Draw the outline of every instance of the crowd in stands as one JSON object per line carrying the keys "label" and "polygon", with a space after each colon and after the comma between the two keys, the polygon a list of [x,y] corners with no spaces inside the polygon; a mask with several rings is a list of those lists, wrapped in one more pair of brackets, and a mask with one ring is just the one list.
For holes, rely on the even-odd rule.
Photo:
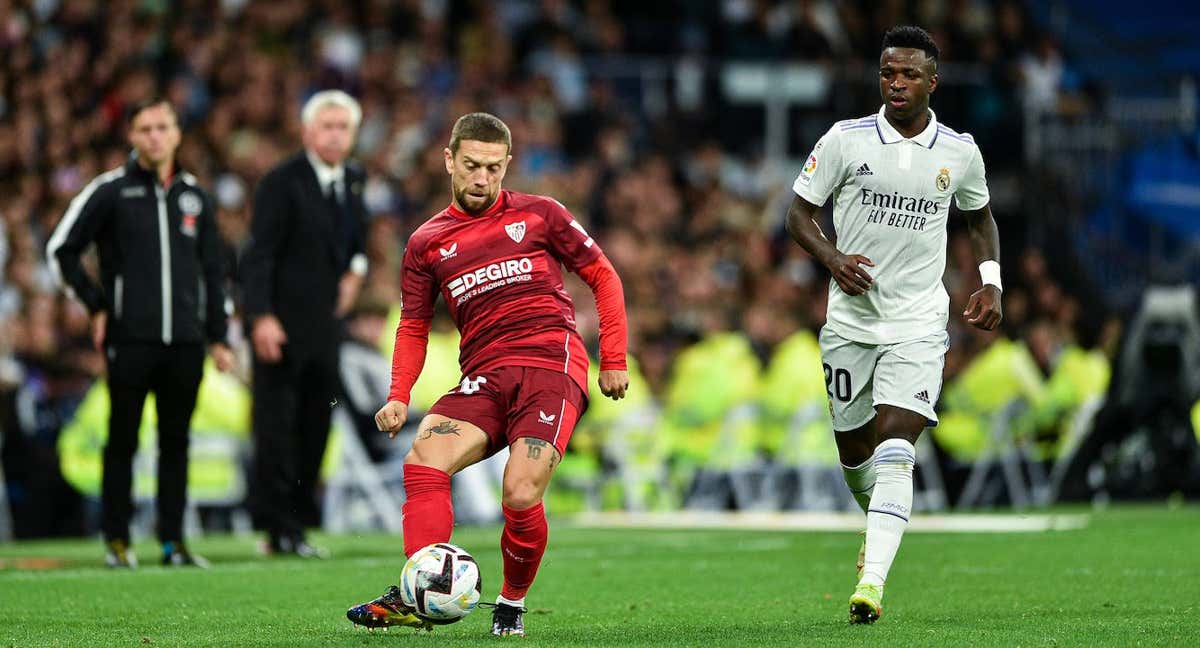
{"label": "crowd in stands", "polygon": [[[947,64],[971,64],[988,81],[932,102],[940,118],[979,139],[998,198],[1020,173],[1020,114],[1023,103],[1058,101],[1064,66],[1051,38],[1037,31],[1020,3],[950,0],[944,3],[734,0],[645,3],[605,0],[282,2],[165,0],[0,0],[0,385],[3,389],[4,471],[15,509],[48,498],[67,511],[70,489],[44,476],[56,474],[58,437],[105,366],[89,344],[87,312],[56,287],[44,257],[46,239],[72,199],[93,176],[121,164],[128,154],[122,118],[127,105],[158,93],[176,105],[184,132],[179,159],[217,198],[231,290],[237,304],[237,257],[246,240],[256,181],[299,141],[299,106],[317,89],[340,87],[359,98],[365,111],[355,156],[367,169],[370,268],[359,315],[399,303],[399,262],[408,234],[449,202],[442,152],[455,117],[478,109],[494,112],[512,127],[515,157],[504,187],[554,196],[569,208],[603,247],[624,280],[639,395],[660,405],[669,454],[704,463],[707,452],[695,431],[722,418],[741,401],[755,401],[783,424],[797,401],[769,402],[803,379],[822,397],[818,366],[790,367],[788,358],[813,359],[797,334],[811,336],[823,324],[828,275],[782,231],[794,168],[762,156],[761,127],[728,122],[717,83],[704,83],[700,101],[676,102],[651,115],[632,62],[698,60],[707,68],[722,60],[805,61],[852,73],[833,87],[842,95],[802,115],[819,124],[874,112],[878,98],[870,75],[885,28],[910,21],[931,28]],[[945,282],[952,299],[946,394],[992,349],[1011,349],[1034,382],[1013,386],[1013,395],[1039,395],[1071,349],[1112,351],[1120,324],[1055,272],[1061,252],[1024,245],[1024,215],[995,208],[1005,243],[1005,322],[997,335],[972,330],[957,316],[980,280],[962,223],[952,229]],[[595,344],[597,319],[585,285],[571,284],[584,337]],[[736,439],[749,454],[784,452],[785,431]],[[948,399],[975,416],[989,411],[967,395]],[[33,525],[37,534],[75,531],[48,520]],[[950,439],[945,447],[969,460],[968,444]],[[791,146],[803,156],[820,130]],[[852,115],[835,114],[832,107],[850,104]],[[386,350],[392,332],[377,326]]]}

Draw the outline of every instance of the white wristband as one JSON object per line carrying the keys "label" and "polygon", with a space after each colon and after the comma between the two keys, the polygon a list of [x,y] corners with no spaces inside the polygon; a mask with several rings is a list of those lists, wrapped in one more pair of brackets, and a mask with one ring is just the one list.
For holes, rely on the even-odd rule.
{"label": "white wristband", "polygon": [[979,264],[979,271],[983,286],[991,284],[1002,291],[1001,274],[1000,264],[994,260],[987,260]]}

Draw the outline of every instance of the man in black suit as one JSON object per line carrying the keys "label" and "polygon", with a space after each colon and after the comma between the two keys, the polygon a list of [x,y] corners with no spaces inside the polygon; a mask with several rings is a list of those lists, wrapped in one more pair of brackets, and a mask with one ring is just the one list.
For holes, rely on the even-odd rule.
{"label": "man in black suit", "polygon": [[259,523],[269,533],[269,553],[318,557],[323,553],[305,542],[304,528],[320,523],[315,488],[330,426],[332,404],[338,391],[338,347],[341,336],[341,318],[354,302],[366,271],[363,189],[364,173],[360,167],[347,161],[361,118],[361,108],[353,98],[340,90],[315,93],[302,110],[304,150],[282,161],[263,177],[256,190],[250,242],[243,259],[244,312],[254,350],[253,417],[255,484],[253,496]]}

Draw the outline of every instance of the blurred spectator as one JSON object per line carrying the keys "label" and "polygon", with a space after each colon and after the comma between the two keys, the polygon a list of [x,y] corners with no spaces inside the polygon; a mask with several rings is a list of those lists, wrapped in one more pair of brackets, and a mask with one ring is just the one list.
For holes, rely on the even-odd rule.
{"label": "blurred spectator", "polygon": [[386,301],[363,294],[347,316],[347,340],[341,345],[339,370],[342,396],[347,405],[354,430],[371,461],[379,462],[398,449],[400,444],[389,444],[390,439],[379,433],[374,418],[380,403],[386,402],[390,385],[391,365],[387,358],[378,352],[378,342],[388,334],[384,331],[388,324],[389,306]]}
{"label": "blurred spectator", "polygon": [[1019,64],[1023,85],[1023,98],[1025,109],[1037,112],[1047,112],[1057,107],[1064,76],[1064,65],[1056,44],[1050,34],[1044,34],[1039,39],[1035,50],[1022,56]]}

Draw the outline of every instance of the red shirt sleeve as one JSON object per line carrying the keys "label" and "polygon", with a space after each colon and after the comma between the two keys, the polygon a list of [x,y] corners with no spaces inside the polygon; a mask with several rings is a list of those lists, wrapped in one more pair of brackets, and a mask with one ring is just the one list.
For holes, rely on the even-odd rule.
{"label": "red shirt sleeve", "polygon": [[400,324],[397,328],[392,361],[392,378],[388,401],[399,401],[409,404],[411,397],[411,390],[423,367],[437,292],[436,280],[424,262],[424,238],[413,235],[406,247],[402,267],[402,311]]}
{"label": "red shirt sleeve", "polygon": [[419,236],[419,233],[411,237],[405,250],[402,262],[401,288],[402,292],[402,318],[422,319],[431,320],[434,314],[434,305],[437,295],[438,286],[436,280],[425,261],[425,250],[427,237]]}
{"label": "red shirt sleeve", "polygon": [[563,205],[552,199],[548,199],[546,208],[543,215],[546,220],[549,232],[548,240],[553,255],[571,271],[578,274],[580,269],[603,256],[599,247],[592,238]]}
{"label": "red shirt sleeve", "polygon": [[421,372],[425,360],[431,321],[427,319],[402,318],[397,328],[392,361],[391,385],[388,401],[399,401],[409,405],[411,398],[411,390]]}
{"label": "red shirt sleeve", "polygon": [[627,323],[622,284],[619,276],[607,258],[601,254],[597,259],[579,269],[578,274],[591,288],[595,297],[600,321],[600,370],[627,370],[626,360],[627,346]]}

